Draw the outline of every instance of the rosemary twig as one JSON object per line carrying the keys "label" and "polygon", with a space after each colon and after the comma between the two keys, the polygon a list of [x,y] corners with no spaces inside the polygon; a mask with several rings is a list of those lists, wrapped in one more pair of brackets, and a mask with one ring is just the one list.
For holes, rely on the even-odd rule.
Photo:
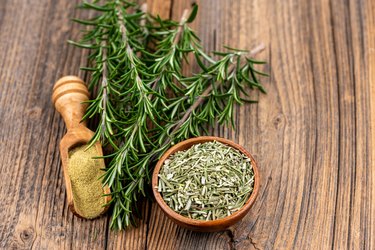
{"label": "rosemary twig", "polygon": [[[210,85],[203,91],[201,95],[199,95],[194,103],[189,108],[185,113],[181,120],[178,123],[174,129],[171,134],[173,135],[175,131],[177,131],[179,128],[187,119],[196,108],[202,104],[207,96],[212,92],[213,88],[217,88],[217,87],[220,83],[221,82],[217,81],[213,84],[215,85]],[[264,50],[265,46],[262,44],[260,44],[249,53],[249,56],[253,57],[257,54]],[[228,69],[228,72],[232,72],[235,68],[235,65],[231,65]]]}
{"label": "rosemary twig", "polygon": [[[167,145],[172,141],[175,134],[180,128],[183,123],[188,119],[197,107],[199,107],[211,93],[215,85],[215,89],[220,83],[221,82],[215,81],[214,85],[210,85],[203,91],[201,95],[198,96],[196,100],[189,108],[175,126],[171,133],[171,135],[163,144],[163,146]],[[260,44],[252,50],[250,51],[249,56],[253,57],[265,49],[265,48],[264,44]],[[228,69],[229,72],[231,72],[235,69],[235,65],[231,65]]]}

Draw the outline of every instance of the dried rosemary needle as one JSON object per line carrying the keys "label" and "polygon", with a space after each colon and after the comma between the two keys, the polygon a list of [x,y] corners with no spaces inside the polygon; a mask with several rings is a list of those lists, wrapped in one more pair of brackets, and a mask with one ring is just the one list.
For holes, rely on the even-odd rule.
{"label": "dried rosemary needle", "polygon": [[182,215],[193,219],[202,220],[213,220],[226,217],[239,210],[246,202],[249,198],[253,190],[254,184],[254,174],[250,159],[239,151],[231,147],[216,141],[195,145],[184,151],[179,151],[170,156],[164,163],[159,173],[158,192],[160,192],[164,200],[173,210]]}

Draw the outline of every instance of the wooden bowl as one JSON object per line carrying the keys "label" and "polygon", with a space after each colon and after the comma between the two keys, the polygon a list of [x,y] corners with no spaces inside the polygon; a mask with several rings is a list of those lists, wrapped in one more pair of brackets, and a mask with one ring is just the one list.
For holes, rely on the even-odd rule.
{"label": "wooden bowl", "polygon": [[[202,136],[183,141],[170,148],[160,159],[157,163],[154,170],[152,178],[152,187],[155,198],[162,211],[173,221],[179,225],[194,231],[205,232],[209,232],[222,231],[241,220],[248,212],[254,203],[259,191],[260,181],[259,173],[256,162],[250,153],[246,151],[243,147],[229,140],[223,138],[210,136]],[[178,151],[186,150],[195,144],[207,142],[210,141],[217,141],[232,147],[238,150],[247,156],[251,161],[254,173],[254,189],[248,200],[241,209],[230,215],[225,218],[207,221],[197,220],[188,218],[177,213],[168,206],[158,191],[158,181],[159,179],[158,174],[165,160],[172,154]]]}

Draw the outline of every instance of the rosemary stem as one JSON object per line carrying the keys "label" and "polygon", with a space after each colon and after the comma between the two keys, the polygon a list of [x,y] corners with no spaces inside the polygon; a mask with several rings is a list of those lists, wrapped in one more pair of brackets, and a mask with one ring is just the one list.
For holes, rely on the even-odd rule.
{"label": "rosemary stem", "polygon": [[189,14],[189,9],[184,9],[182,16],[180,20],[176,35],[173,42],[173,46],[177,45],[179,41],[183,30],[183,26],[184,26],[187,20],[187,18]]}
{"label": "rosemary stem", "polygon": [[[131,69],[132,69],[136,68],[134,64],[134,56],[136,56],[134,52],[129,43],[127,36],[127,30],[124,24],[124,20],[121,9],[119,6],[116,6],[118,20],[118,24],[120,28],[121,33],[123,42],[126,44],[126,50],[129,57],[130,65]],[[136,77],[136,81],[140,82],[141,80],[140,76],[139,75],[137,71]]]}
{"label": "rosemary stem", "polygon": [[249,52],[249,57],[253,57],[261,52],[265,49],[265,45],[262,43],[261,43],[258,45]]}
{"label": "rosemary stem", "polygon": [[[146,15],[147,11],[148,8],[147,3],[143,3],[140,8],[140,9],[143,14],[142,19],[141,19],[139,24],[140,26],[140,28],[144,34],[147,33],[148,33],[148,31],[146,27],[146,17],[147,19]],[[142,54],[141,51],[138,51],[137,54],[138,57],[141,57]],[[140,38],[139,40],[141,40]]]}
{"label": "rosemary stem", "polygon": [[[130,69],[135,71],[135,81],[139,86],[139,90],[142,88],[140,87],[143,83],[136,66],[135,64],[134,57],[137,57],[129,43],[127,35],[127,30],[124,24],[124,20],[121,9],[118,4],[116,7],[116,12],[118,19],[118,23],[122,37],[123,42],[126,44],[126,50],[129,60],[129,64]],[[145,97],[145,93],[141,93],[141,97],[142,99],[144,95]],[[136,128],[138,131],[139,127],[137,124]]]}
{"label": "rosemary stem", "polygon": [[107,61],[107,54],[106,43],[105,39],[102,43],[103,52],[102,57],[103,62],[102,67],[102,87],[103,91],[102,96],[102,110],[101,125],[102,129],[101,131],[101,135],[104,141],[106,127],[105,125],[106,119],[107,99],[108,101],[107,88],[108,83],[107,74],[108,76],[107,64],[106,59]]}
{"label": "rosemary stem", "polygon": [[141,29],[142,27],[144,30],[146,23],[146,16],[147,10],[148,8],[147,3],[143,3],[141,6],[141,8],[140,8],[143,13],[144,13],[140,22]]}

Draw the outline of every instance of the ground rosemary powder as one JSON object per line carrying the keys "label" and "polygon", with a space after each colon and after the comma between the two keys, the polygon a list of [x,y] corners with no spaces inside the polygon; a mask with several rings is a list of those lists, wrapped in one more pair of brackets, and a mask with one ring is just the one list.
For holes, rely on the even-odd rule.
{"label": "ground rosemary powder", "polygon": [[104,191],[102,187],[102,184],[99,178],[104,172],[102,171],[103,165],[103,159],[94,159],[95,156],[99,156],[95,146],[86,149],[88,145],[83,145],[74,148],[69,151],[68,168],[68,173],[70,178],[73,195],[74,206],[78,213],[84,217],[89,218],[94,218],[101,214],[104,209],[105,199],[103,196]]}

